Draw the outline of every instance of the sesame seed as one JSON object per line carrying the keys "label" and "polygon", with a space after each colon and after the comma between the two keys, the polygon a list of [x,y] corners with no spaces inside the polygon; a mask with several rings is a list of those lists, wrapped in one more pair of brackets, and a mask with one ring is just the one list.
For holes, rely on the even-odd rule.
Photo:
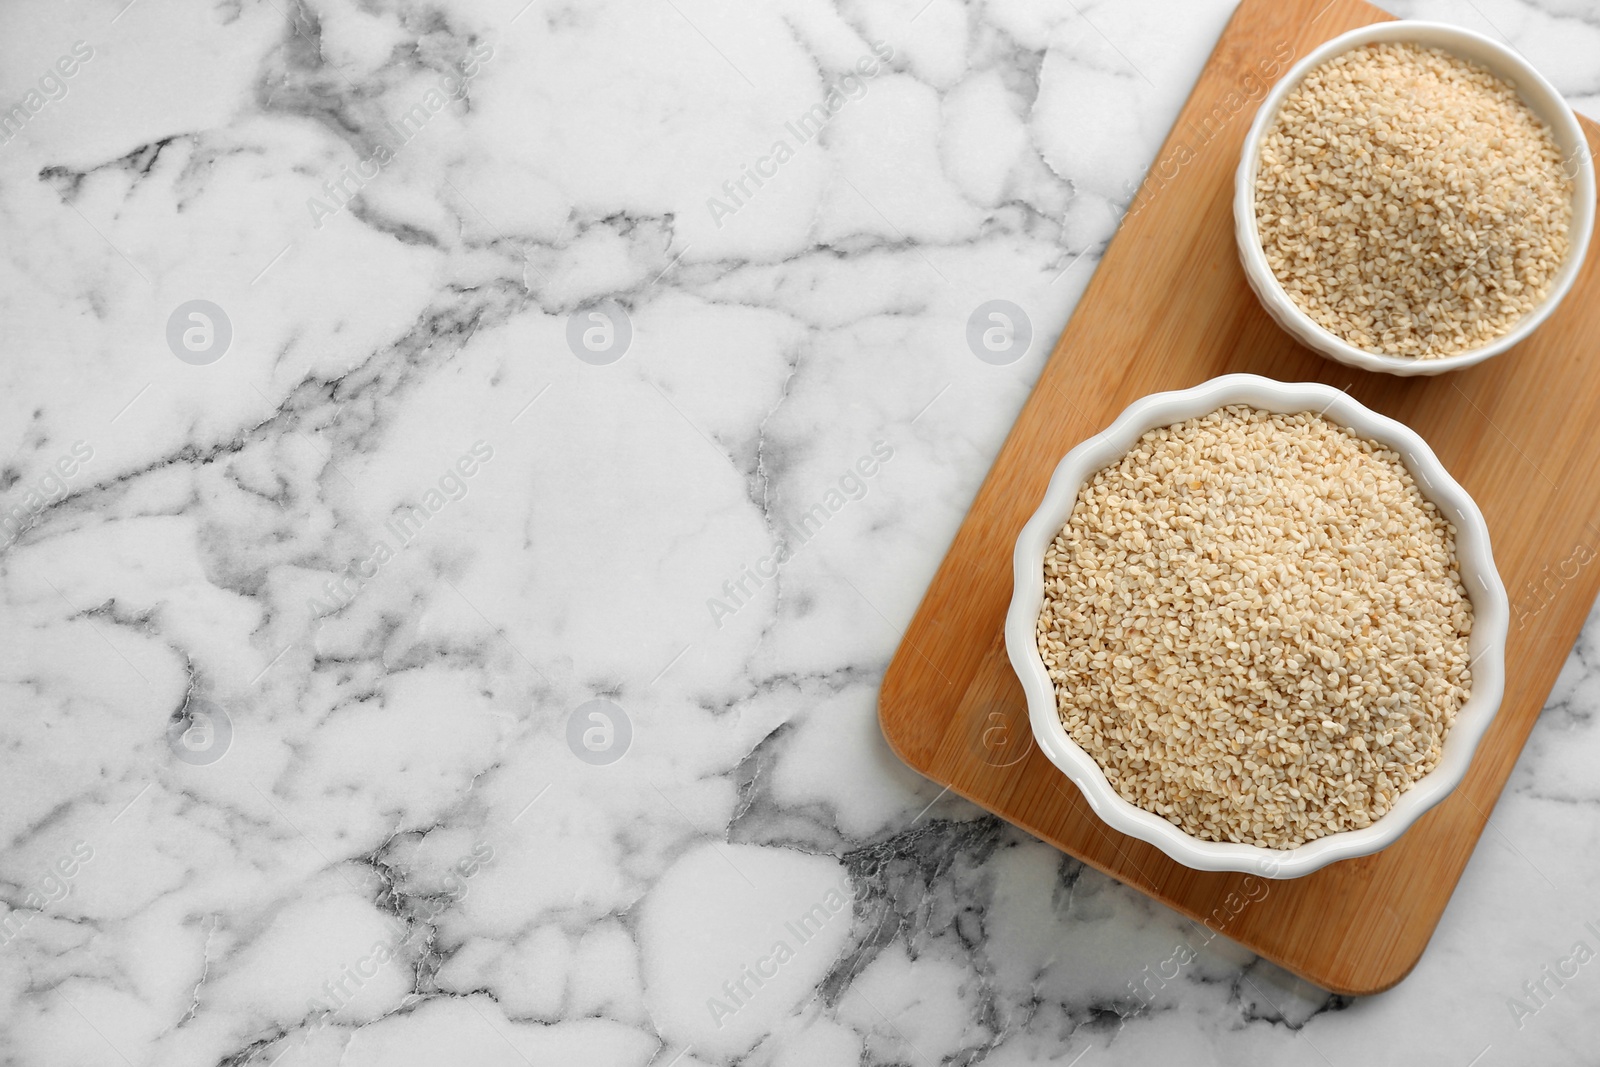
{"label": "sesame seed", "polygon": [[1454,528],[1425,500],[1397,453],[1310,413],[1280,414],[1233,406],[1144,434],[1125,457],[1100,471],[1081,489],[1070,517],[1044,555],[1045,601],[1036,627],[1037,646],[1055,689],[1061,722],[1123,798],[1200,838],[1287,849],[1328,834],[1368,826],[1437,763],[1454,716],[1471,693],[1468,646],[1474,613],[1459,575]]}
{"label": "sesame seed", "polygon": [[1544,300],[1567,255],[1573,188],[1552,130],[1523,103],[1512,86],[1486,69],[1442,50],[1405,43],[1378,43],[1350,50],[1316,67],[1286,97],[1261,145],[1255,192],[1256,221],[1267,263],[1290,299],[1320,325],[1356,348],[1380,354],[1429,359],[1478,348],[1502,336]]}

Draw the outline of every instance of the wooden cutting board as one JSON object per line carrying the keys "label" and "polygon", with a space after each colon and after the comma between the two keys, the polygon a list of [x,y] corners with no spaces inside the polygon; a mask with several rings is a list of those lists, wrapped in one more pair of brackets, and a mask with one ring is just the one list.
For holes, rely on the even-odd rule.
{"label": "wooden cutting board", "polygon": [[[880,723],[892,748],[916,770],[1046,841],[1328,990],[1349,994],[1375,993],[1398,983],[1419,960],[1583,622],[1600,582],[1600,499],[1600,272],[1594,250],[1560,310],[1519,348],[1465,371],[1425,379],[1369,374],[1318,358],[1276,327],[1254,299],[1237,260],[1231,211],[1234,171],[1245,135],[1264,94],[1297,58],[1338,33],[1392,17],[1358,0],[1244,0],[1223,35],[989,473],[891,663],[880,693]],[[1007,659],[1001,630],[1012,590],[1011,559],[1015,536],[1037,506],[1058,460],[1139,397],[1236,371],[1347,387],[1361,402],[1416,429],[1481,506],[1512,606],[1505,701],[1462,785],[1389,849],[1286,882],[1187,870],[1152,846],[1113,831],[1092,814],[1076,789],[1033,744],[1024,697]],[[1591,146],[1600,146],[1600,127],[1583,122]]]}

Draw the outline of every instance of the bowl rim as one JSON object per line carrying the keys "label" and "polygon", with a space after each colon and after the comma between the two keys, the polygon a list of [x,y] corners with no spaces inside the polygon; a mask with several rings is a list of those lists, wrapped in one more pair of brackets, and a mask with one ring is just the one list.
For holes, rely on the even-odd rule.
{"label": "bowl rim", "polygon": [[[1059,461],[1039,506],[1018,535],[1013,555],[1014,586],[1005,626],[1007,653],[1026,695],[1032,733],[1048,759],[1077,786],[1095,814],[1115,830],[1153,845],[1178,863],[1197,870],[1239,872],[1273,878],[1298,878],[1336,861],[1374,853],[1394,842],[1422,815],[1445,798],[1463,779],[1479,744],[1498,711],[1504,693],[1504,652],[1509,623],[1509,603],[1492,555],[1487,524],[1472,497],[1451,476],[1421,436],[1402,423],[1367,408],[1345,392],[1319,383],[1284,383],[1250,374],[1227,374],[1186,389],[1150,394],[1129,405],[1111,425],[1078,445]],[[1036,647],[1035,630],[1044,597],[1043,554],[1073,510],[1081,487],[1100,470],[1125,454],[1143,433],[1237,403],[1283,413],[1310,411],[1399,452],[1421,491],[1456,527],[1457,558],[1475,615],[1469,650],[1473,672],[1471,695],[1459,710],[1438,764],[1398,798],[1391,810],[1365,828],[1329,834],[1293,849],[1277,850],[1246,844],[1204,841],[1119,796],[1093,758],[1073,741],[1058,717],[1055,690]]]}
{"label": "bowl rim", "polygon": [[[1574,110],[1555,87],[1519,53],[1486,35],[1446,23],[1422,20],[1393,20],[1359,27],[1328,40],[1295,63],[1265,97],[1245,137],[1235,180],[1234,211],[1238,251],[1257,295],[1266,303],[1270,296],[1274,317],[1287,317],[1296,327],[1288,331],[1320,354],[1363,369],[1405,376],[1435,374],[1467,367],[1499,355],[1525,340],[1549,317],[1571,289],[1586,259],[1595,223],[1596,182],[1592,151]],[[1568,254],[1544,300],[1503,336],[1477,348],[1429,360],[1368,352],[1346,342],[1316,322],[1289,297],[1267,263],[1256,225],[1254,188],[1261,142],[1284,100],[1310,70],[1337,55],[1369,43],[1408,40],[1446,50],[1489,67],[1494,73],[1512,82],[1523,102],[1551,127],[1560,143],[1573,145],[1566,159],[1576,159]],[[1463,55],[1460,45],[1466,43],[1495,57],[1491,63],[1476,55]],[[1525,84],[1537,86],[1547,99],[1541,103],[1529,99]]]}

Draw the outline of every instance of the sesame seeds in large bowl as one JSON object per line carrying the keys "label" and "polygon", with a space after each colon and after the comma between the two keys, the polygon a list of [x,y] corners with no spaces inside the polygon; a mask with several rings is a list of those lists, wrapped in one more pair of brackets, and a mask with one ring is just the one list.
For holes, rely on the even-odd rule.
{"label": "sesame seeds in large bowl", "polygon": [[1044,558],[1046,593],[1037,628],[1038,648],[1055,688],[1060,718],[1075,742],[1093,756],[1121,797],[1201,838],[1283,849],[1374,822],[1437,763],[1457,712],[1470,694],[1469,642],[1473,612],[1459,577],[1452,525],[1424,498],[1396,453],[1310,412],[1277,413],[1236,405],[1146,432],[1122,458],[1092,475]]}
{"label": "sesame seeds in large bowl", "polygon": [[1189,867],[1291,877],[1386,846],[1458,783],[1500,702],[1508,611],[1480,512],[1414,432],[1328,387],[1231,374],[1185,391],[1148,396],[1062,460],[1043,502],[1018,539],[1006,641],[1040,746],[1113,828],[1153,843]]}

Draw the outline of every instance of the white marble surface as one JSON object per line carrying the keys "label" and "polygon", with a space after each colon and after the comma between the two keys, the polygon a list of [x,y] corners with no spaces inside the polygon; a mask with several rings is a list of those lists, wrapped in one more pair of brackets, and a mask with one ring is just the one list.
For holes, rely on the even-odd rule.
{"label": "white marble surface", "polygon": [[[0,147],[4,358],[0,413],[0,879],[0,1063],[51,1065],[1325,1063],[1600,1063],[1600,961],[1517,1017],[1509,1001],[1600,929],[1600,624],[1586,630],[1424,960],[1393,993],[1353,1002],[1308,988],[1219,938],[1145,1001],[1130,986],[1193,929],[1166,910],[950,797],[898,764],[877,733],[875,692],[902,627],[1231,8],[1226,2],[708,1],[12,0],[0,14],[0,102],[29,112]],[[1583,111],[1600,116],[1600,3],[1590,0],[1407,3],[1403,9],[1509,36]],[[1037,338],[1021,361],[991,366],[967,349],[967,315],[996,297],[1025,308]],[[604,298],[627,307],[632,344],[609,366],[579,361],[566,345],[569,316]],[[168,317],[195,298],[221,307],[233,333],[222,359],[195,366],[168,350]],[[622,707],[632,731],[619,762],[586,763],[567,744],[573,711],[598,698]],[[833,84],[842,90],[820,137],[788,130]],[[804,541],[788,529],[818,503],[827,520]],[[784,542],[794,549],[773,580],[750,579]]]}

